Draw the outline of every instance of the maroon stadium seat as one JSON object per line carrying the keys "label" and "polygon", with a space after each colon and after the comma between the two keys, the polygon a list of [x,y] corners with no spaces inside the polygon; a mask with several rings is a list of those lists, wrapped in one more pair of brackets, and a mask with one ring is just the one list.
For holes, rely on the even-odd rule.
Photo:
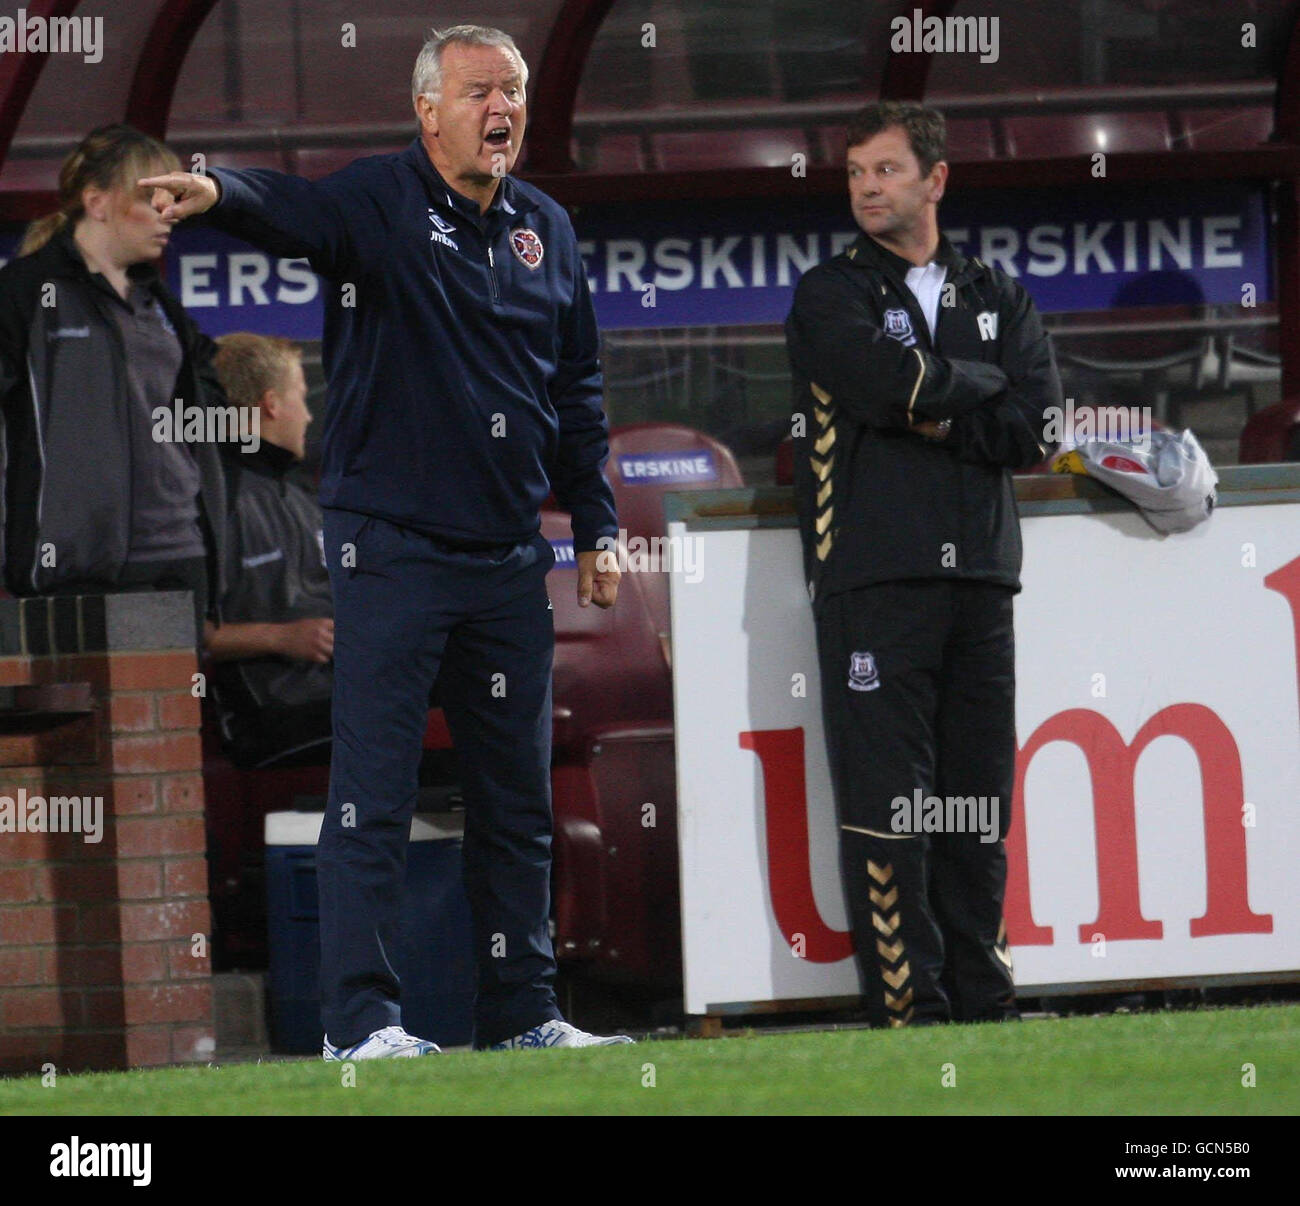
{"label": "maroon stadium seat", "polygon": [[836,166],[843,166],[845,161],[847,129],[843,126],[823,127],[819,132],[819,139],[824,162]]}
{"label": "maroon stadium seat", "polygon": [[[996,158],[996,146],[992,122],[985,118],[954,118],[947,121],[948,158],[953,161],[986,160]],[[837,166],[843,163],[846,152],[846,126],[834,126],[821,129],[819,136],[825,162]]]}
{"label": "maroon stadium seat", "polygon": [[[625,572],[615,609],[576,606],[576,565],[566,558],[547,578],[555,625],[553,801],[555,814],[555,905],[557,954],[566,961],[584,961],[593,977],[671,990],[680,978],[672,692],[668,642],[668,592],[666,572]],[[692,429],[672,424],[643,424],[613,430],[608,475],[614,490],[620,523],[629,541],[667,535],[662,502],[666,493],[744,485],[731,453],[721,443]],[[635,472],[664,453],[679,459],[702,455],[713,472],[707,481],[665,482]],[[553,544],[567,549],[572,538],[568,515],[553,509],[542,512],[542,531]],[[654,806],[654,825],[644,824],[646,804]]]}
{"label": "maroon stadium seat", "polygon": [[1174,143],[1175,149],[1204,150],[1224,150],[1250,148],[1268,140],[1273,130],[1274,120],[1271,107],[1262,106],[1250,108],[1189,110],[1182,115],[1186,136]]}
{"label": "maroon stadium seat", "polygon": [[1286,460],[1288,446],[1300,424],[1300,397],[1284,400],[1257,413],[1247,422],[1240,436],[1238,462],[1242,464],[1271,463]]}
{"label": "maroon stadium seat", "polygon": [[304,148],[294,152],[296,173],[311,179],[318,179],[345,168],[357,159],[376,154],[396,152],[404,149],[404,144],[387,146]]}
{"label": "maroon stadium seat", "polygon": [[1165,151],[1170,148],[1170,134],[1166,115],[1158,110],[1119,114],[1061,114],[1007,117],[1004,121],[1009,155],[1018,158],[1044,158],[1092,154],[1099,151],[1108,152]]}
{"label": "maroon stadium seat", "polygon": [[[634,535],[663,535],[665,524],[662,501],[665,494],[700,489],[725,489],[743,486],[743,478],[730,450],[717,440],[689,427],[668,423],[639,423],[613,428],[610,434],[610,455],[606,471],[614,492],[621,525]],[[701,452],[711,459],[713,476],[706,480],[660,484],[652,478],[624,476],[620,458]]]}
{"label": "maroon stadium seat", "polygon": [[775,460],[775,484],[779,486],[794,486],[794,447],[793,438],[787,434],[777,448]]}
{"label": "maroon stadium seat", "polygon": [[211,904],[219,959],[223,967],[259,968],[267,965],[267,934],[264,904],[265,888],[260,869],[263,865],[265,816],[270,812],[293,809],[296,797],[324,798],[328,790],[328,765],[259,770],[240,770],[223,754],[212,709],[205,704],[202,715],[203,774]]}
{"label": "maroon stadium seat", "polygon": [[206,155],[206,166],[210,168],[248,169],[253,168],[267,168],[282,172],[288,169],[285,155],[277,150],[257,150],[228,149],[214,151]]}
{"label": "maroon stadium seat", "polygon": [[[22,158],[11,156],[4,161],[3,191],[57,191],[61,158]],[[56,208],[52,201],[50,208]]]}
{"label": "maroon stadium seat", "polygon": [[596,144],[590,169],[602,173],[623,173],[642,172],[646,169],[645,154],[640,134],[624,134],[615,133],[602,135]]}
{"label": "maroon stadium seat", "polygon": [[741,129],[701,132],[672,132],[655,135],[654,144],[659,169],[665,171],[692,170],[713,170],[744,167],[790,167],[795,152],[809,155],[810,149],[803,131],[798,129],[754,130]]}
{"label": "maroon stadium seat", "polygon": [[989,119],[954,118],[947,122],[948,158],[953,161],[989,160],[997,157],[993,125]]}

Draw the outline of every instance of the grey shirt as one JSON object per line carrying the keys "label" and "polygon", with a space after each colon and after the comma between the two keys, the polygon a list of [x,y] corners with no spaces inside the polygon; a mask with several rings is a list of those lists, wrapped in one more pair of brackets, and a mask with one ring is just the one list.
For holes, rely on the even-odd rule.
{"label": "grey shirt", "polygon": [[[153,410],[159,407],[174,408],[173,395],[183,361],[182,349],[174,327],[149,291],[133,280],[125,302],[119,296],[112,310],[123,339],[127,371],[128,406],[130,411],[132,503],[128,563],[204,557],[205,547],[199,520],[200,471],[193,451],[185,442],[155,440]],[[185,399],[186,406],[196,405],[196,399]]]}

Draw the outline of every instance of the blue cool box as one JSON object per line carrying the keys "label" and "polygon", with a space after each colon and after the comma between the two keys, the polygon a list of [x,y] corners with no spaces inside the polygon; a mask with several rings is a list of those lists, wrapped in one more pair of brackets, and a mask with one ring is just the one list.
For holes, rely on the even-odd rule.
{"label": "blue cool box", "polygon": [[[416,815],[408,848],[404,905],[394,967],[401,980],[402,1024],[409,1032],[444,1046],[467,1045],[472,1038],[472,1012],[476,981],[469,907],[462,885],[461,839],[464,814]],[[276,1052],[320,1053],[322,1038],[319,981],[319,922],[315,848],[323,818],[319,812],[278,812],[265,816],[272,1042]]]}

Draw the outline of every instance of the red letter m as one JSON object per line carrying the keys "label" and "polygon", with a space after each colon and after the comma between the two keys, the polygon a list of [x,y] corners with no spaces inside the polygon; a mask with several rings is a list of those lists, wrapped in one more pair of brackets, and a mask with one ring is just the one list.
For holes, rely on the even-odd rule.
{"label": "red letter m", "polygon": [[1190,936],[1272,932],[1272,916],[1252,913],[1248,901],[1245,834],[1242,822],[1243,790],[1240,757],[1234,738],[1217,714],[1201,704],[1184,703],[1168,706],[1149,719],[1128,746],[1108,719],[1089,709],[1070,709],[1049,718],[1035,731],[1018,755],[1012,814],[1020,818],[1007,839],[1008,877],[1005,911],[1011,945],[1045,945],[1053,943],[1051,927],[1037,927],[1031,913],[1025,833],[1024,786],[1028,767],[1037,751],[1054,740],[1074,743],[1087,759],[1092,786],[1100,908],[1095,922],[1079,926],[1079,941],[1086,943],[1098,931],[1109,940],[1162,938],[1162,923],[1144,918],[1140,906],[1133,778],[1139,757],[1154,738],[1169,735],[1183,738],[1196,754],[1201,775],[1207,878],[1206,914],[1190,921]]}

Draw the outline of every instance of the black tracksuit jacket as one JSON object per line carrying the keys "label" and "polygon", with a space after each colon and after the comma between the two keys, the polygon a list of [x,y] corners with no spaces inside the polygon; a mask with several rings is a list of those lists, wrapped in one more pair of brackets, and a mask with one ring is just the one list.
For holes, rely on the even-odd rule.
{"label": "black tracksuit jacket", "polygon": [[[222,620],[227,623],[287,623],[303,619],[333,617],[333,604],[323,551],[321,509],[313,496],[288,476],[296,461],[292,452],[264,439],[255,453],[244,453],[237,445],[222,448],[228,502],[226,588],[222,601]],[[269,655],[217,663],[215,670],[223,711],[230,707],[250,715],[267,708],[292,708],[330,699],[333,665],[295,661],[279,656]]]}
{"label": "black tracksuit jacket", "polygon": [[[810,270],[800,281],[785,329],[794,382],[795,482],[807,578],[815,602],[846,590],[899,579],[954,578],[984,581],[1019,589],[1022,548],[1011,474],[1040,462],[1047,453],[1044,410],[1062,404],[1060,382],[1049,341],[1031,299],[1020,283],[972,258],[965,258],[943,237],[936,258],[948,267],[933,342],[923,314],[904,277],[911,265],[863,233],[845,252]],[[951,430],[944,441],[929,441],[908,429],[911,421],[952,419]]]}
{"label": "black tracksuit jacket", "polygon": [[[3,408],[3,570],[5,587],[17,596],[38,595],[70,583],[116,585],[129,553],[132,503],[131,457],[149,452],[131,448],[125,352],[112,308],[111,285],[88,269],[66,227],[41,248],[0,268],[0,402]],[[190,319],[152,265],[139,264],[128,274],[150,291],[175,328],[184,358],[173,394],[187,406],[224,407],[229,405],[211,364],[216,345]],[[226,502],[219,453],[214,443],[193,444],[201,476],[200,523],[207,549],[210,615],[217,615],[223,583]],[[54,549],[53,565],[41,555],[44,548]]]}

